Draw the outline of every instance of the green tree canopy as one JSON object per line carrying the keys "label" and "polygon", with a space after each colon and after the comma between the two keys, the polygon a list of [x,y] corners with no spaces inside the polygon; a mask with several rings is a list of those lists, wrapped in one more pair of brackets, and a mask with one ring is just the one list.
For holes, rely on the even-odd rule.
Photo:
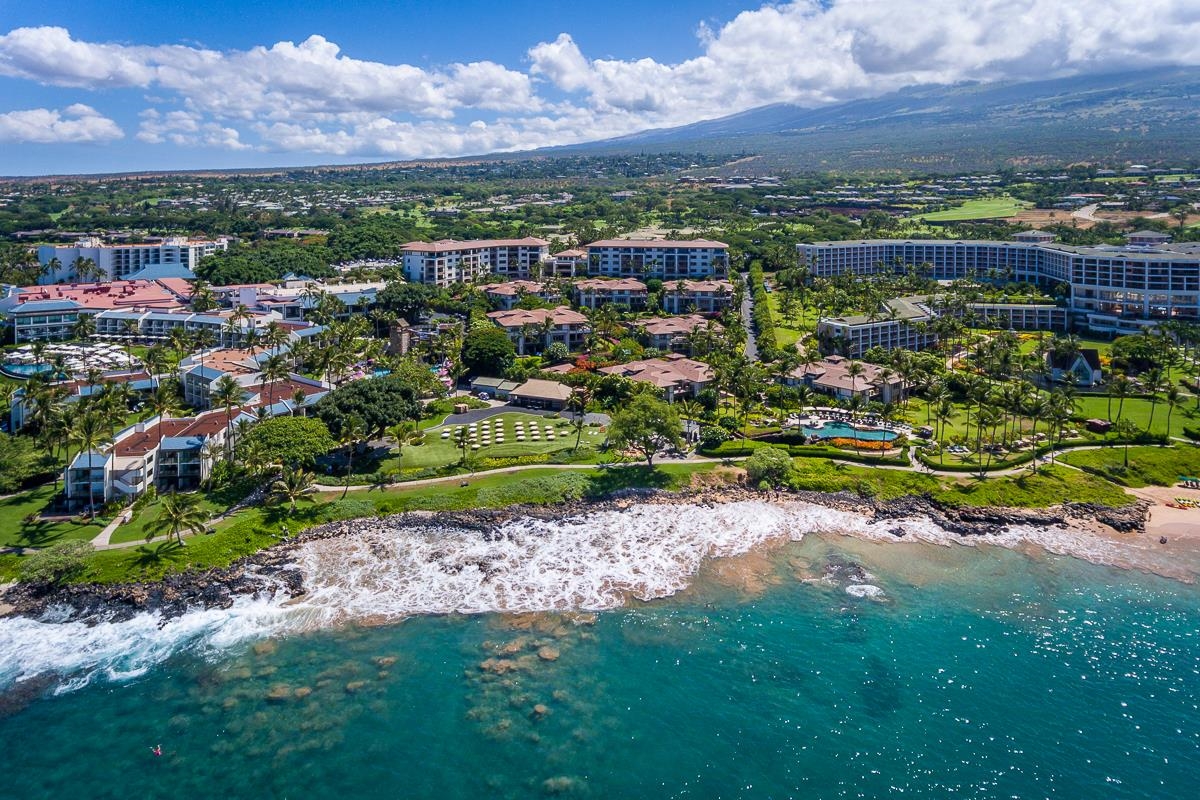
{"label": "green tree canopy", "polygon": [[662,447],[682,447],[682,427],[675,409],[663,401],[647,394],[641,394],[636,396],[620,411],[613,416],[609,432],[609,441],[618,448],[635,450],[645,458],[648,466],[653,466],[653,457]]}
{"label": "green tree canopy", "polygon": [[355,416],[361,419],[369,437],[382,436],[387,428],[406,420],[416,420],[420,418],[420,390],[401,375],[392,375],[356,381],[335,389],[316,403],[313,410],[335,436],[340,435],[348,417]]}
{"label": "green tree canopy", "polygon": [[243,444],[265,462],[283,465],[297,465],[311,467],[317,458],[333,449],[337,445],[325,423],[320,419],[287,416],[270,419],[254,425],[243,439]]}
{"label": "green tree canopy", "polygon": [[760,485],[777,486],[783,484],[792,471],[793,465],[791,458],[787,451],[781,448],[769,447],[762,447],[755,450],[747,460],[745,465],[748,482],[752,485]]}
{"label": "green tree canopy", "polygon": [[497,327],[479,327],[471,330],[465,337],[462,354],[464,364],[472,374],[480,375],[503,376],[512,365],[516,355],[515,347],[505,331]]}
{"label": "green tree canopy", "polygon": [[376,301],[379,306],[395,313],[411,322],[415,321],[422,310],[427,308],[434,294],[429,286],[398,281],[394,281],[389,283],[377,294]]}

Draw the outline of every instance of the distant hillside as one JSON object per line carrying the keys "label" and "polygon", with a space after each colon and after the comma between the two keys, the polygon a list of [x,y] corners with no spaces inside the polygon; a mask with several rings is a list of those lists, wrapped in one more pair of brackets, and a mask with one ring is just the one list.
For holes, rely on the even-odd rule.
{"label": "distant hillside", "polygon": [[813,109],[773,105],[678,128],[655,130],[589,144],[539,151],[544,154],[640,151],[748,152],[758,156],[733,168],[761,174],[773,170],[912,170],[940,172],[997,168],[1004,165],[1035,166],[1085,161],[1170,163],[1194,161],[1200,153],[1200,68],[1172,68],[1121,74],[1077,77],[1025,83],[969,84],[915,87],[881,97]]}

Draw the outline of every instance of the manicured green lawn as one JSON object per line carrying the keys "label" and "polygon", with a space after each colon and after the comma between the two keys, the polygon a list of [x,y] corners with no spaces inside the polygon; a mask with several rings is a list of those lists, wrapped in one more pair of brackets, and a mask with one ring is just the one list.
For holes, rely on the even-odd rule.
{"label": "manicured green lawn", "polygon": [[919,219],[934,222],[961,221],[979,219],[1006,218],[1014,216],[1031,205],[1006,195],[1003,196],[968,200],[958,207],[942,211],[921,215]]}
{"label": "manicured green lawn", "polygon": [[796,488],[827,492],[849,491],[885,499],[917,494],[929,494],[935,501],[949,506],[1008,507],[1047,507],[1067,501],[1096,503],[1114,506],[1126,505],[1134,500],[1119,487],[1107,481],[1063,467],[1044,467],[1038,473],[978,480],[970,477],[954,478],[911,472],[836,464],[818,459],[795,459],[797,474]]}
{"label": "manicured green lawn", "polygon": [[[162,507],[161,499],[157,499],[148,505],[131,521],[118,527],[110,537],[111,544],[145,540],[147,529],[160,515]],[[217,502],[202,492],[198,494],[199,500],[199,508],[211,518],[227,508],[226,504]]]}
{"label": "manicured green lawn", "polygon": [[1129,447],[1128,452],[1129,467],[1124,467],[1125,456],[1124,447],[1114,447],[1109,449],[1080,451],[1067,454],[1062,457],[1063,461],[1126,486],[1141,487],[1150,485],[1171,486],[1176,485],[1179,476],[1200,476],[1200,448],[1185,445],[1173,447]]}
{"label": "manicured green lawn", "polygon": [[625,488],[679,489],[688,484],[694,474],[716,470],[714,464],[667,464],[650,471],[641,465],[591,470],[534,469],[515,474],[494,475],[467,480],[464,487],[459,477],[437,485],[354,492],[342,501],[336,493],[317,496],[300,504],[295,514],[289,514],[286,507],[250,508],[219,524],[212,534],[189,538],[184,548],[169,542],[94,553],[80,581],[114,582],[157,579],[169,573],[223,566],[277,542],[285,525],[292,535],[312,526],[335,520],[414,510],[444,511],[502,507],[518,503],[549,504],[581,497],[601,496]]}
{"label": "manicured green lawn", "polygon": [[[1127,398],[1121,408],[1123,418],[1131,420],[1140,430],[1145,430],[1150,422],[1152,403],[1148,398]],[[1109,419],[1109,400],[1107,395],[1088,395],[1079,397],[1078,412],[1084,418]],[[1184,425],[1193,427],[1200,423],[1200,413],[1196,410],[1194,400],[1190,400],[1176,409],[1171,419],[1171,435],[1180,436]],[[1167,434],[1168,406],[1160,400],[1153,412],[1153,423],[1150,427],[1150,434]],[[1111,404],[1112,419],[1116,420],[1120,401],[1114,398]]]}
{"label": "manicured green lawn", "polygon": [[[507,459],[536,455],[551,455],[575,448],[576,436],[567,418],[551,419],[525,413],[506,413],[477,424],[477,450],[468,449],[468,453],[480,459]],[[392,453],[376,461],[364,460],[355,466],[352,482],[364,483],[373,473],[380,472],[400,474],[445,468],[460,463],[463,454],[453,436],[458,425],[439,426],[426,428],[424,444],[418,445],[405,445],[400,460]],[[580,462],[585,463],[595,455],[595,451],[605,440],[605,434],[598,427],[584,427],[581,443]],[[523,422],[525,441],[517,441],[516,422]],[[335,469],[326,481],[342,478],[345,474]],[[491,433],[490,444],[483,444],[484,427]],[[554,439],[550,440],[546,433],[546,426],[552,427]],[[504,443],[497,443],[497,433],[503,429]],[[531,434],[535,425],[539,435],[536,441]],[[442,438],[443,432],[450,432],[450,437]]]}
{"label": "manicured green lawn", "polygon": [[71,521],[25,523],[25,519],[28,515],[41,512],[49,503],[54,494],[54,484],[47,484],[31,491],[0,500],[0,547],[18,547],[25,546],[42,547],[59,541],[72,540],[91,540],[102,530],[105,520],[99,520],[95,523],[82,523]]}
{"label": "manicured green lawn", "polygon": [[768,295],[772,317],[775,327],[777,346],[782,349],[792,347],[804,336],[815,331],[818,317],[817,309],[811,307],[805,308],[802,322],[798,307],[790,316],[784,316],[780,309],[781,292],[777,290]]}

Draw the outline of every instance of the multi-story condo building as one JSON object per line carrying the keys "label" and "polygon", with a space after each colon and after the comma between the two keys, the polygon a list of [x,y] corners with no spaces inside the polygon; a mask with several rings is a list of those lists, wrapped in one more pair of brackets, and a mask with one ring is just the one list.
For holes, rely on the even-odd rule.
{"label": "multi-story condo building", "polygon": [[284,280],[281,285],[267,284],[252,284],[218,287],[214,290],[219,300],[228,307],[241,306],[254,311],[277,312],[285,321],[304,321],[308,311],[317,306],[322,295],[334,298],[341,303],[341,311],[335,316],[340,319],[367,312],[375,305],[376,296],[386,285],[384,281],[332,283],[308,279]]}
{"label": "multi-story condo building", "polygon": [[313,335],[324,328],[303,323],[284,322],[278,313],[256,313],[241,317],[230,310],[201,312],[186,310],[156,310],[133,309],[104,311],[95,315],[96,337],[103,339],[128,340],[131,336],[138,341],[150,343],[168,341],[174,329],[181,329],[190,334],[205,330],[210,336],[210,347],[241,347],[248,330],[255,327],[261,334],[272,321],[286,328],[291,336]]}
{"label": "multi-story condo building", "polygon": [[498,311],[487,314],[495,324],[504,329],[516,346],[518,354],[523,355],[533,351],[540,352],[555,342],[562,342],[572,351],[582,348],[591,329],[587,317],[565,306],[560,306],[553,309],[516,309],[509,311]]}
{"label": "multi-story condo building", "polygon": [[[197,488],[207,477],[231,429],[230,420],[224,412],[211,412],[196,417],[176,419],[154,417],[126,428],[115,435],[112,444],[102,451],[83,451],[76,455],[64,471],[64,491],[69,507],[76,508],[94,502],[96,506],[112,501],[130,501],[154,486],[159,491],[185,491]],[[254,417],[238,413],[233,419],[248,418]]]}
{"label": "multi-story condo building", "polygon": [[76,274],[76,263],[79,259],[92,261],[100,272],[91,279],[127,280],[165,278],[195,278],[194,271],[202,258],[227,249],[228,239],[194,240],[181,237],[172,237],[153,244],[107,244],[97,238],[80,239],[72,246],[43,246],[38,249],[38,259],[46,271],[38,283],[46,284],[89,278]]}
{"label": "multi-story condo building", "polygon": [[605,240],[594,242],[586,246],[589,274],[593,276],[655,278],[665,281],[719,277],[728,274],[728,245],[720,242],[698,239],[689,241],[649,240]]}
{"label": "multi-story condo building", "polygon": [[6,287],[0,302],[0,316],[13,330],[15,343],[57,340],[71,338],[76,324],[81,316],[95,315],[106,310],[139,308],[167,310],[184,308],[191,293],[190,283],[179,279],[161,279],[152,281],[115,281],[107,283],[20,287]]}
{"label": "multi-story condo building", "polygon": [[551,255],[544,259],[541,265],[542,277],[560,277],[573,278],[577,276],[587,274],[588,254],[584,249],[571,248]]}
{"label": "multi-story condo building", "polygon": [[410,242],[401,248],[404,272],[409,281],[444,287],[457,283],[470,283],[490,274],[513,278],[529,279],[539,272],[541,262],[549,256],[549,241],[531,237],[520,239],[460,241],[442,240],[434,242]]}
{"label": "multi-story condo building", "polygon": [[817,327],[817,334],[823,350],[837,352],[853,358],[860,358],[870,348],[922,350],[937,342],[937,336],[927,327],[936,315],[926,296],[894,299],[886,303],[886,312],[874,315],[850,315],[819,319]]}
{"label": "multi-story condo building", "polygon": [[729,280],[681,280],[664,284],[662,302],[664,311],[671,314],[680,314],[693,312],[704,313],[719,313],[732,305],[734,296],[734,287]]}
{"label": "multi-story condo building", "polygon": [[640,310],[645,308],[648,300],[648,289],[645,283],[631,278],[619,279],[586,279],[576,280],[573,284],[573,291],[576,301],[580,307],[594,309],[602,305],[609,304],[621,305],[630,310]]}
{"label": "multi-story condo building", "polygon": [[708,331],[716,335],[723,331],[723,326],[709,318],[695,314],[686,316],[646,318],[635,320],[629,326],[639,333],[648,346],[661,351],[682,353],[690,355],[693,349],[693,337],[697,331]]}
{"label": "multi-story condo building", "polygon": [[661,358],[656,358],[599,368],[598,372],[607,375],[616,375],[636,382],[649,383],[662,391],[668,402],[697,396],[710,385],[714,377],[714,373],[710,365],[678,354],[674,354]]}
{"label": "multi-story condo building", "polygon": [[912,267],[932,278],[943,280],[971,277],[978,280],[1011,280],[1066,287],[1068,295],[1067,311],[1074,324],[1098,333],[1129,334],[1170,319],[1200,320],[1200,243],[1168,244],[1164,234],[1148,231],[1129,235],[1127,246],[1069,246],[1049,241],[1044,233],[1021,234],[1017,241],[862,240],[799,245],[799,258],[813,276],[899,272]]}
{"label": "multi-story condo building", "polygon": [[500,283],[489,284],[479,287],[486,297],[498,308],[502,310],[511,310],[526,296],[536,297],[546,302],[556,302],[562,299],[558,290],[550,285],[526,280],[516,280]]}

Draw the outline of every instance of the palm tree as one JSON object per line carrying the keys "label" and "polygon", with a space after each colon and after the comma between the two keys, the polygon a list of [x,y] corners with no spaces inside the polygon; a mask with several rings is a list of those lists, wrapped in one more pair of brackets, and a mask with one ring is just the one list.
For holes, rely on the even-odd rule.
{"label": "palm tree", "polygon": [[307,393],[302,389],[296,389],[292,395],[291,402],[292,407],[291,410],[290,415],[294,417],[303,406],[307,399]]}
{"label": "palm tree", "polygon": [[397,462],[402,464],[403,448],[407,445],[418,445],[424,441],[424,435],[415,421],[404,421],[388,428],[386,432],[388,437],[395,442],[397,450]]}
{"label": "palm tree", "polygon": [[90,472],[92,465],[91,453],[97,452],[111,440],[111,435],[106,421],[99,412],[88,411],[76,417],[69,433],[69,441],[79,447],[80,452],[88,457],[89,476],[88,480],[89,502],[91,519],[95,519],[96,513],[94,498],[94,482],[91,478]]}
{"label": "palm tree", "polygon": [[96,325],[94,317],[90,314],[79,314],[71,329],[72,338],[83,340],[91,338],[96,333]]}
{"label": "palm tree", "polygon": [[260,366],[260,391],[266,390],[267,384],[271,386],[268,398],[268,407],[273,406],[275,402],[275,383],[286,379],[290,372],[286,357],[276,353],[272,353],[266,357]]}
{"label": "palm tree", "polygon": [[271,350],[276,350],[286,344],[289,338],[289,332],[277,321],[273,320],[269,322],[261,336],[261,340],[264,347]]}
{"label": "palm tree", "polygon": [[[1123,414],[1123,405],[1125,400],[1132,392],[1132,383],[1129,378],[1122,374],[1119,374],[1111,381],[1110,388],[1108,408],[1109,420],[1115,422],[1120,421]],[[1117,417],[1113,420],[1111,405],[1113,397],[1119,398]]]}
{"label": "palm tree", "polygon": [[271,497],[279,502],[288,501],[291,514],[295,512],[297,501],[306,495],[314,491],[314,474],[298,468],[285,470],[282,475],[271,484]]}
{"label": "palm tree", "polygon": [[1168,411],[1166,426],[1166,436],[1169,444],[1171,436],[1171,422],[1172,416],[1176,408],[1182,404],[1183,397],[1182,393],[1177,385],[1173,384],[1167,386],[1165,396],[1165,401],[1167,405]]}
{"label": "palm tree", "polygon": [[366,438],[367,433],[364,421],[358,416],[353,414],[346,417],[342,425],[339,437],[339,443],[346,447],[347,452],[346,477],[342,498],[344,499],[348,492],[353,465],[353,459],[354,453],[359,444]]}
{"label": "palm tree", "polygon": [[146,527],[146,540],[150,542],[157,534],[164,534],[175,537],[180,546],[184,545],[183,536],[184,532],[198,535],[205,532],[208,515],[198,507],[198,498],[194,495],[182,495],[172,492],[162,498],[161,508],[158,517]]}
{"label": "palm tree", "polygon": [[[243,402],[245,393],[243,387],[230,375],[226,374],[219,377],[211,389],[209,400],[209,405],[215,407],[223,407],[226,413],[227,421],[227,428],[232,426],[232,410]],[[227,434],[226,448],[228,458],[231,454],[232,436]]]}
{"label": "palm tree", "polygon": [[160,446],[163,436],[163,421],[178,410],[178,398],[172,382],[164,382],[158,387],[150,398],[151,414],[159,417],[158,432],[158,443]]}

